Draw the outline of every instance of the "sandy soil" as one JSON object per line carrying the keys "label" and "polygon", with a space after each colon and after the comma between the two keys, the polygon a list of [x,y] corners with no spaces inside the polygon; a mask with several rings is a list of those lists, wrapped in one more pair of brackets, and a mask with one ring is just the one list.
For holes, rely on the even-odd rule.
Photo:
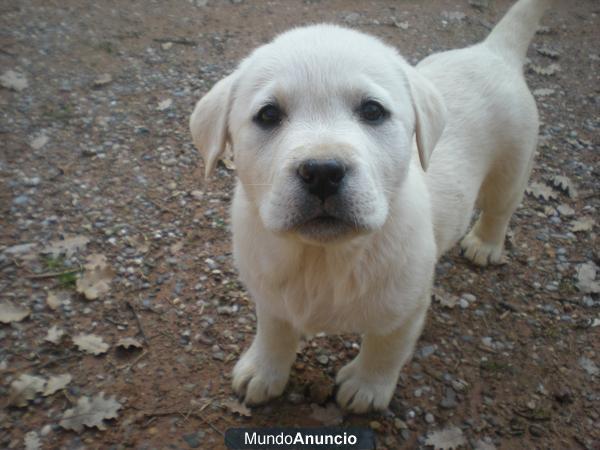
{"label": "sandy soil", "polygon": [[[304,343],[283,398],[251,411],[236,404],[230,386],[231,367],[252,338],[256,318],[232,265],[228,211],[235,174],[223,164],[209,183],[202,179],[203,164],[188,135],[187,121],[196,100],[253,48],[292,26],[325,21],[346,25],[381,37],[398,48],[413,63],[432,52],[472,44],[483,38],[509,5],[510,1],[284,1],[60,1],[5,0],[0,6],[0,136],[0,320],[0,433],[1,448],[224,448],[223,431],[236,426],[316,426],[326,424],[373,427],[379,448],[424,448],[434,440],[441,449],[453,444],[438,431],[456,429],[465,449],[600,448],[600,357],[598,284],[593,275],[600,260],[595,223],[600,205],[598,168],[600,4],[593,0],[574,1],[549,13],[530,50],[526,76],[538,102],[542,123],[533,190],[512,220],[507,265],[483,270],[469,265],[454,249],[438,264],[435,299],[414,359],[405,368],[388,411],[364,416],[345,415],[332,403],[334,373],[357,353],[359,336],[319,336]],[[95,402],[87,416],[92,426],[75,431],[66,411],[104,392],[106,402]],[[92,276],[92,288],[110,279],[108,291],[91,301],[82,293],[81,278]],[[71,375],[70,383],[47,396],[48,379],[61,374]],[[79,335],[98,335],[108,347],[96,344],[95,356]],[[107,257],[96,271],[82,265],[94,253]],[[134,338],[137,346],[126,348],[121,338]],[[8,318],[7,303],[16,307],[17,313]],[[23,375],[41,377],[41,387]],[[27,81],[20,84],[11,69]]]}

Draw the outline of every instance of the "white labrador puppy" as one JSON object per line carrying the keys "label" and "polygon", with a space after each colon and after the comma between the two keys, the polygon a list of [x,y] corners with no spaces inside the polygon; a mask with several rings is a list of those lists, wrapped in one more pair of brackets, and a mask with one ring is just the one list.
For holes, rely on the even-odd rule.
{"label": "white labrador puppy", "polygon": [[510,217],[520,201],[530,172],[538,133],[538,111],[522,74],[526,51],[547,2],[543,0],[519,0],[483,42],[469,48],[432,55],[413,68],[395,50],[374,37],[332,25],[320,25],[290,30],[253,52],[233,73],[219,82],[197,103],[190,122],[194,142],[204,157],[208,176],[229,142],[232,148],[239,177],[232,208],[234,256],[239,273],[256,304],[258,322],[255,340],[233,369],[233,388],[249,404],[258,404],[283,393],[301,334],[355,332],[364,334],[359,355],[338,373],[338,404],[354,412],[386,408],[393,394],[400,371],[413,350],[426,318],[436,260],[465,234],[475,205],[481,209],[480,217],[461,243],[466,257],[481,265],[501,262],[505,234]]}

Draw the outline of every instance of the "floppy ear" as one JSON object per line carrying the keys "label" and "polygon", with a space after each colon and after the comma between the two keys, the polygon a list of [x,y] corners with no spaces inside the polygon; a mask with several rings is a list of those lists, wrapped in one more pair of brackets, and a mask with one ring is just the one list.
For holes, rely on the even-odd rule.
{"label": "floppy ear", "polygon": [[415,129],[417,146],[421,165],[423,170],[427,170],[430,156],[445,127],[447,111],[442,97],[435,87],[413,67],[406,68],[409,83],[416,122],[415,123]]}
{"label": "floppy ear", "polygon": [[219,158],[225,150],[229,137],[229,129],[228,118],[233,96],[232,91],[237,77],[235,72],[215,84],[210,91],[198,101],[190,118],[190,129],[194,143],[200,152],[205,162],[205,178],[211,174]]}

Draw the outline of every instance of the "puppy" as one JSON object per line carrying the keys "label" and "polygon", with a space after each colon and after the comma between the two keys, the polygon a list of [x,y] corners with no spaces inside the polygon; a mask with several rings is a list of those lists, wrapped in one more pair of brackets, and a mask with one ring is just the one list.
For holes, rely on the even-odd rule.
{"label": "puppy", "polygon": [[359,355],[337,373],[337,401],[342,407],[357,413],[388,407],[401,369],[412,353],[426,318],[436,260],[466,233],[474,207],[481,209],[480,217],[461,243],[465,256],[480,265],[500,263],[509,219],[522,198],[532,165],[538,132],[538,111],[522,75],[526,52],[547,2],[543,0],[519,0],[483,42],[468,48],[431,55],[413,68],[396,51],[372,36],[328,24],[293,29],[254,51],[233,73],[217,83],[197,104],[189,122],[195,144],[202,154],[208,177],[228,143],[232,146],[238,177],[232,208],[233,248],[238,272],[256,305],[258,323],[255,340],[233,368],[233,389],[249,404],[259,404],[280,395],[285,388],[301,334],[358,332],[364,335]]}

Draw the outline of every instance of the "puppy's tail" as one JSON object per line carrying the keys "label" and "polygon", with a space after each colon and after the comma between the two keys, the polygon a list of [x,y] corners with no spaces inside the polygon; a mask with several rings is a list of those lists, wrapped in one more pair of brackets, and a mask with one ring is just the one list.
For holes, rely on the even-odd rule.
{"label": "puppy's tail", "polygon": [[536,31],[539,22],[546,9],[548,9],[554,0],[520,0],[515,3],[501,20],[494,28],[490,34],[484,42],[491,50],[501,54],[509,63],[523,67],[528,47]]}

